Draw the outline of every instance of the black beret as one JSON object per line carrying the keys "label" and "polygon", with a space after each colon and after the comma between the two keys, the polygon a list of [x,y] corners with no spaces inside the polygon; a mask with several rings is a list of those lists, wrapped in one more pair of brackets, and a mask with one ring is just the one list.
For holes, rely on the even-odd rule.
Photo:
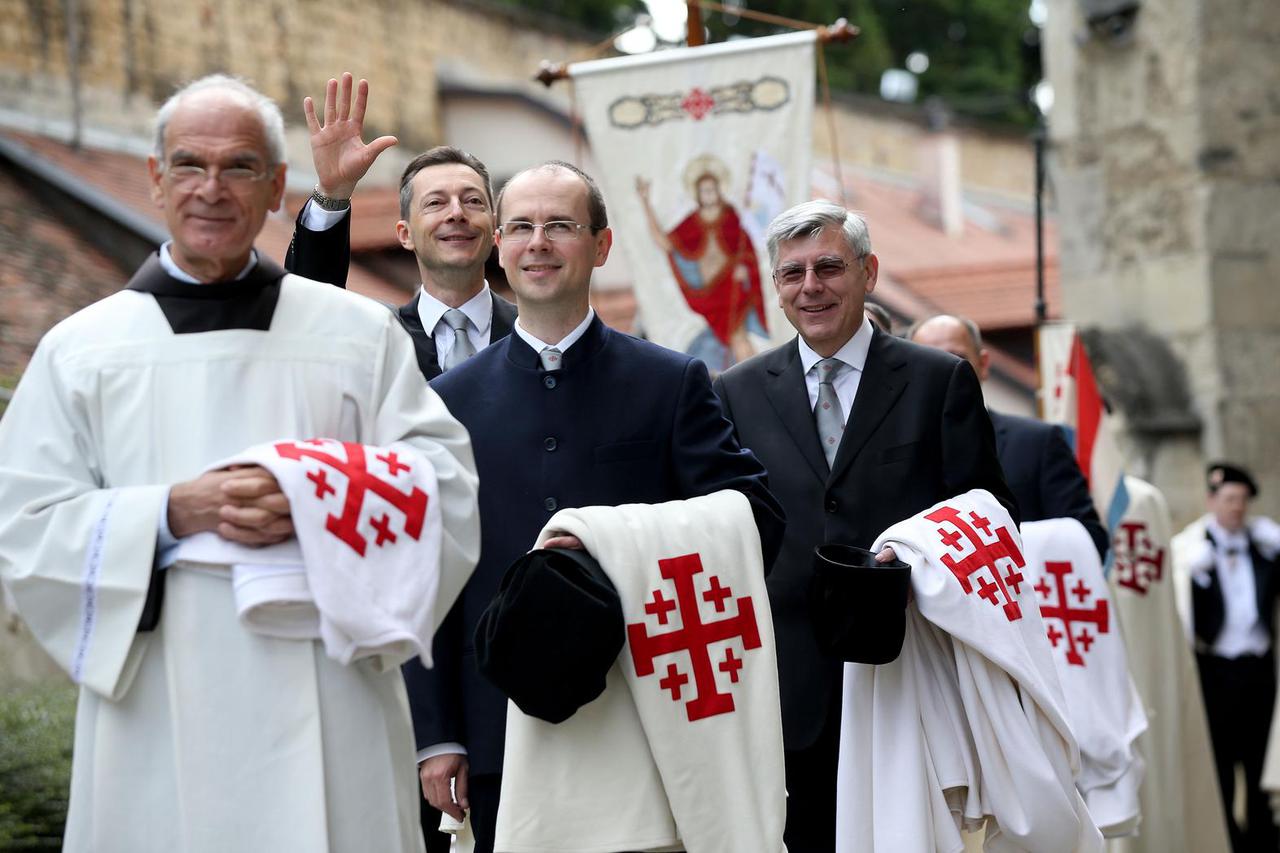
{"label": "black beret", "polygon": [[553,723],[561,723],[603,692],[607,673],[624,646],[625,628],[619,595],[599,564],[583,550],[541,549],[522,556],[507,570],[495,597],[480,618],[475,635],[477,665],[481,673],[515,703],[526,714]]}
{"label": "black beret", "polygon": [[1216,492],[1219,487],[1227,483],[1240,483],[1246,486],[1250,493],[1250,497],[1257,497],[1258,489],[1256,482],[1248,471],[1240,467],[1224,462],[1216,462],[1209,465],[1206,472],[1208,488],[1211,494]]}
{"label": "black beret", "polygon": [[870,664],[888,664],[899,656],[905,635],[905,611],[910,591],[910,566],[899,560],[877,564],[871,551],[847,545],[826,544],[816,547],[813,561],[814,575],[810,590],[810,607],[815,633],[824,652],[843,661]]}

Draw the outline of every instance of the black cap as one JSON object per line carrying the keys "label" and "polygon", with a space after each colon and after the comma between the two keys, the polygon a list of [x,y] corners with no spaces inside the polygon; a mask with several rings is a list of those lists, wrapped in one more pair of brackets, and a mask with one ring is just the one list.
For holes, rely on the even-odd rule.
{"label": "black cap", "polygon": [[607,673],[624,646],[625,630],[619,594],[597,562],[585,551],[564,549],[530,551],[509,567],[494,598],[479,620],[475,635],[478,669],[526,714],[553,723],[561,723],[603,692]]}
{"label": "black cap", "polygon": [[814,577],[810,589],[810,606],[814,629],[822,649],[828,654],[844,661],[869,664],[884,664],[893,661],[900,653],[905,634],[905,611],[910,591],[910,566],[901,561],[876,564],[873,552],[847,545],[826,544],[816,547],[813,561]]}
{"label": "black cap", "polygon": [[1209,465],[1206,472],[1208,489],[1211,494],[1215,493],[1219,487],[1227,483],[1240,483],[1246,486],[1250,493],[1250,497],[1257,497],[1258,489],[1256,482],[1248,471],[1243,468],[1224,462],[1216,462]]}

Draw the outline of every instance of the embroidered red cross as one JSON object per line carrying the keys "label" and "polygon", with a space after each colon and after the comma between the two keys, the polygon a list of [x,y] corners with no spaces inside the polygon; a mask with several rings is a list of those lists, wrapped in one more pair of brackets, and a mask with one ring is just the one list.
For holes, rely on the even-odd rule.
{"label": "embroidered red cross", "polygon": [[676,609],[677,604],[673,601],[664,597],[661,590],[654,590],[652,602],[646,604],[644,608],[646,613],[657,616],[660,624],[665,625],[668,621],[668,614],[672,611]]}
{"label": "embroidered red cross", "polygon": [[736,657],[732,648],[725,649],[725,660],[718,665],[719,670],[728,673],[732,682],[736,684],[739,680],[739,672],[744,665],[742,660]]}
{"label": "embroidered red cross", "polygon": [[412,467],[399,461],[398,455],[393,451],[388,451],[387,454],[377,456],[376,459],[385,463],[388,468],[389,475],[393,477],[397,476],[401,470],[408,472]]}
{"label": "embroidered red cross", "polygon": [[680,699],[683,685],[688,683],[688,677],[679,672],[676,664],[668,664],[667,673],[665,677],[659,680],[659,684],[660,688],[671,692],[673,701],[677,701]]}
{"label": "embroidered red cross", "polygon": [[719,576],[712,576],[709,587],[703,594],[703,600],[713,603],[715,608],[718,613],[724,612],[725,608],[725,600],[732,595],[730,587],[721,586]]}
{"label": "embroidered red cross", "polygon": [[714,108],[715,100],[700,88],[694,87],[681,102],[681,107],[696,120],[700,120]]}
{"label": "embroidered red cross", "polygon": [[[958,509],[948,506],[943,506],[925,516],[927,520],[950,525],[955,529],[937,528],[941,541],[949,547],[962,551],[961,543],[966,541],[973,546],[973,552],[959,561],[950,554],[943,554],[941,560],[959,581],[965,594],[973,594],[975,579],[979,597],[1002,609],[1008,621],[1016,621],[1022,617],[1020,606],[1014,597],[1025,577],[1017,570],[1025,567],[1025,559],[1007,527],[994,527],[995,542],[986,542],[974,527],[980,528],[989,535],[992,528],[989,520],[971,511],[969,521],[965,520]],[[1002,575],[999,563],[1002,559],[1010,561],[1008,575]]]}
{"label": "embroidered red cross", "polygon": [[[1073,565],[1066,561],[1045,561],[1045,571],[1054,578],[1054,589],[1044,584],[1044,578],[1035,588],[1045,601],[1040,602],[1040,612],[1047,625],[1046,634],[1054,648],[1063,637],[1067,640],[1066,659],[1069,665],[1086,666],[1085,660],[1078,647],[1083,647],[1084,653],[1088,653],[1096,638],[1086,630],[1091,623],[1099,634],[1109,633],[1109,602],[1104,598],[1098,598],[1091,608],[1071,607],[1068,600],[1067,579],[1073,572]],[[1082,603],[1090,590],[1080,578],[1070,593],[1079,596]],[[1048,621],[1055,620],[1062,625],[1061,633]],[[1049,599],[1052,591],[1056,591],[1056,603],[1050,604]],[[1074,626],[1080,626],[1079,632],[1073,634]]]}
{"label": "embroidered red cross", "polygon": [[336,489],[327,482],[327,473],[322,469],[307,473],[307,479],[313,482],[316,488],[315,496],[318,498],[324,498],[326,494],[336,494]]}
{"label": "embroidered red cross", "polygon": [[[736,597],[737,613],[731,617],[708,622],[703,622],[693,577],[704,571],[700,555],[694,553],[658,561],[661,577],[673,582],[682,623],[681,628],[663,633],[649,634],[643,621],[627,625],[628,641],[637,676],[643,677],[654,674],[656,657],[679,652],[688,652],[697,696],[686,703],[687,718],[691,721],[735,711],[733,694],[720,692],[717,687],[709,647],[713,643],[740,638],[744,651],[760,648],[761,641],[751,596]],[[743,662],[734,658],[733,664],[728,657],[718,667],[729,673],[735,683]],[[666,678],[659,681],[661,689],[668,689],[679,670],[675,663],[668,665]],[[677,688],[671,697],[677,701],[681,698]],[[654,601],[659,600],[661,591],[654,590]]]}
{"label": "embroidered red cross", "polygon": [[[416,541],[421,534],[428,503],[428,495],[416,486],[406,494],[369,469],[364,446],[357,443],[311,439],[300,443],[282,442],[274,444],[275,451],[283,458],[295,460],[313,459],[347,477],[347,485],[340,516],[331,514],[326,518],[325,529],[344,542],[358,554],[364,557],[368,542],[359,527],[367,493],[372,492],[403,513],[403,532]],[[396,541],[396,535],[390,531],[390,517],[384,513],[379,521],[369,522],[377,534],[375,546]],[[342,459],[326,450],[317,450],[317,446],[329,447],[342,446],[346,458]],[[307,476],[317,483],[317,499],[325,497],[318,479]]]}
{"label": "embroidered red cross", "polygon": [[1162,580],[1166,549],[1154,546],[1146,523],[1141,521],[1121,522],[1113,541],[1114,570],[1117,583],[1141,595],[1146,595],[1150,587]]}

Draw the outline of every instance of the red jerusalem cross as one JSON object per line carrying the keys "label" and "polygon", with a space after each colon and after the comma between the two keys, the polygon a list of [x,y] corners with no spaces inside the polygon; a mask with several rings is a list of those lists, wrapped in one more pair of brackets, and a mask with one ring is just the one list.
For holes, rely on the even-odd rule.
{"label": "red jerusalem cross", "polygon": [[[1095,627],[1098,634],[1109,633],[1109,614],[1108,601],[1104,598],[1098,598],[1091,608],[1071,607],[1068,595],[1076,595],[1082,602],[1090,591],[1081,578],[1068,594],[1067,579],[1072,573],[1073,567],[1069,561],[1046,561],[1045,568],[1047,573],[1054,576],[1054,588],[1050,587],[1043,578],[1034,588],[1045,601],[1040,602],[1040,614],[1046,622],[1052,619],[1062,623],[1062,633],[1050,624],[1046,629],[1046,635],[1055,649],[1061,639],[1067,640],[1066,659],[1069,665],[1085,666],[1085,660],[1079,649],[1087,653],[1097,638],[1088,631],[1089,623]],[[1057,605],[1051,606],[1048,601],[1055,590]]]}
{"label": "red jerusalem cross", "polygon": [[[712,643],[741,637],[744,650],[760,648],[761,642],[751,597],[736,597],[737,611],[734,617],[708,622],[702,621],[693,577],[703,571],[700,556],[695,553],[659,561],[660,575],[674,582],[682,628],[650,636],[643,621],[626,626],[636,674],[641,677],[654,674],[656,657],[683,651],[689,653],[697,696],[686,703],[686,710],[689,721],[735,711],[733,694],[719,692],[716,686],[712,659],[708,647]],[[680,687],[688,681],[672,663],[668,665],[666,678],[660,680],[660,687],[671,691],[673,701],[680,701]],[[719,666],[736,684],[743,664],[730,649]],[[711,588],[728,592],[713,575]],[[654,590],[654,602],[661,599],[661,590]],[[723,608],[723,601],[716,599],[718,610]],[[666,614],[663,610],[660,621],[664,624]],[[710,602],[714,599],[705,593],[703,597]],[[651,615],[656,611],[645,608]]]}
{"label": "red jerusalem cross", "polygon": [[1121,523],[1114,539],[1113,546],[1115,573],[1117,583],[1145,597],[1150,586],[1162,580],[1165,556],[1165,550],[1154,545],[1145,521]]}
{"label": "red jerusalem cross", "polygon": [[[973,547],[973,552],[959,561],[949,553],[944,553],[941,560],[959,581],[964,592],[970,595],[974,590],[973,582],[976,577],[978,595],[993,605],[1001,607],[1008,621],[1016,621],[1022,617],[1020,606],[1015,597],[1024,578],[1018,570],[1025,567],[1025,560],[1007,527],[994,528],[990,521],[971,511],[967,520],[954,507],[944,506],[925,516],[926,520],[953,525],[954,531],[939,526],[938,531],[944,546],[963,552],[966,539]],[[1012,563],[1007,574],[1002,576],[998,560],[1007,559]],[[978,534],[978,528],[988,534],[994,532],[997,541],[988,543]],[[980,575],[984,568],[991,578]]]}
{"label": "red jerusalem cross", "polygon": [[681,107],[696,120],[700,120],[714,108],[715,100],[700,88],[694,87],[681,102]]}
{"label": "red jerusalem cross", "polygon": [[[367,492],[372,492],[385,500],[404,515],[404,533],[416,541],[421,533],[428,502],[428,494],[416,487],[407,495],[369,469],[364,446],[358,443],[340,442],[346,454],[345,461],[315,446],[328,444],[320,440],[313,439],[302,443],[283,442],[273,445],[282,458],[300,460],[304,457],[314,459],[346,476],[347,487],[341,516],[328,515],[325,528],[363,557],[368,541],[358,530]],[[385,513],[371,523],[377,535],[375,546],[396,542],[396,535],[390,531],[390,517]],[[318,478],[309,474],[307,478],[316,484],[316,497],[320,499],[335,491],[327,482],[322,469]],[[408,471],[408,466],[398,461],[394,453],[389,453],[390,459],[385,456],[375,457],[391,468],[393,477],[397,468]]]}

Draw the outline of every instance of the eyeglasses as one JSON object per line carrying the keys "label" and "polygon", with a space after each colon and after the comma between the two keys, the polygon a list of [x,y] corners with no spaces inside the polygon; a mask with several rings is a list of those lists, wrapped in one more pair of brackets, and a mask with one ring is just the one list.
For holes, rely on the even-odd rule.
{"label": "eyeglasses", "polygon": [[541,224],[520,220],[511,220],[501,225],[499,229],[503,237],[512,242],[524,242],[532,239],[536,229],[542,228],[545,237],[551,241],[568,241],[576,238],[583,229],[595,230],[593,226],[570,221],[552,221]]}
{"label": "eyeglasses", "polygon": [[[811,266],[803,266],[796,264],[783,265],[773,271],[773,277],[776,283],[784,285],[797,285],[803,282],[808,271],[812,270],[816,278],[820,280],[830,280],[842,276],[847,270],[849,263],[840,258],[829,258],[820,260]],[[856,256],[855,261],[862,259],[866,254]]]}
{"label": "eyeglasses", "polygon": [[[232,167],[224,168],[216,167],[212,173],[217,181],[224,186],[235,188],[242,188],[271,177],[271,170],[261,171],[245,167]],[[207,180],[210,174],[210,167],[191,164],[166,166],[165,173],[175,186],[186,187],[201,185]]]}

